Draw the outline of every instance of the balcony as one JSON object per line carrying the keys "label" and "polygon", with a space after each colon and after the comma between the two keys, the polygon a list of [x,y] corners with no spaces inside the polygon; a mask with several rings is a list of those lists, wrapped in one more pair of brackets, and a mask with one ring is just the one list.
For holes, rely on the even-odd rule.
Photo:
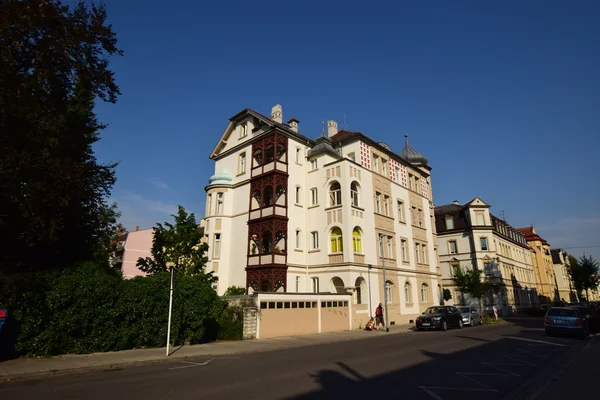
{"label": "balcony", "polygon": [[288,171],[288,167],[287,163],[280,161],[273,161],[268,163],[252,168],[252,175],[250,176],[255,177],[275,170],[287,173]]}
{"label": "balcony", "polygon": [[282,253],[274,253],[272,254],[264,254],[250,255],[248,258],[248,267],[257,266],[277,264],[282,265],[286,265],[286,255]]}
{"label": "balcony", "polygon": [[343,257],[343,253],[336,253],[332,254],[329,254],[329,263],[332,264],[341,263],[344,261]]}
{"label": "balcony", "polygon": [[354,257],[354,262],[358,264],[364,264],[365,262],[365,256],[362,254],[356,254],[355,252]]}
{"label": "balcony", "polygon": [[287,217],[287,208],[282,205],[276,205],[274,206],[269,206],[265,208],[259,209],[254,210],[250,211],[250,215],[249,219],[251,220],[268,217],[273,216],[273,215]]}

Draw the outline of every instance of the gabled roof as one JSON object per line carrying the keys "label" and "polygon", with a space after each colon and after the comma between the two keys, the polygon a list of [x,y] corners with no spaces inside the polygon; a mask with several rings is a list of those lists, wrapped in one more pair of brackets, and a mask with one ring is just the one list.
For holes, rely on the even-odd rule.
{"label": "gabled roof", "polygon": [[491,206],[489,205],[479,197],[476,197],[469,202],[465,204],[466,207],[470,206],[481,207],[485,207],[490,208]]}
{"label": "gabled roof", "polygon": [[272,127],[278,128],[287,134],[311,145],[315,145],[315,141],[291,129],[289,125],[274,121],[264,115],[249,108],[247,108],[230,118],[230,123],[212,152],[210,157],[211,159],[217,156],[222,148],[226,145],[227,141],[238,121],[249,116],[253,117],[260,122]]}

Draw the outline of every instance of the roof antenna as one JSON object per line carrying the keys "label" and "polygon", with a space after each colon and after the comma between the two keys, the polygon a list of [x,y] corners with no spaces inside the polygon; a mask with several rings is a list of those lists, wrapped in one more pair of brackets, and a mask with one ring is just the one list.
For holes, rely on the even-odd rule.
{"label": "roof antenna", "polygon": [[502,218],[505,223],[507,222],[506,219],[504,210],[501,211]]}
{"label": "roof antenna", "polygon": [[405,139],[405,146],[408,147],[408,134],[406,134],[404,135]]}
{"label": "roof antenna", "polygon": [[322,121],[322,129],[321,136],[324,136],[325,135],[324,126],[325,128],[325,123],[326,122]]}

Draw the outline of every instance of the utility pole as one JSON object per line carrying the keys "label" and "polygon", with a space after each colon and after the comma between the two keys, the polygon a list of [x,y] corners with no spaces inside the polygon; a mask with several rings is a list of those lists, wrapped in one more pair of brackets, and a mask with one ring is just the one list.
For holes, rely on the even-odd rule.
{"label": "utility pole", "polygon": [[385,318],[385,322],[386,332],[389,332],[388,308],[388,303],[386,285],[386,277],[385,262],[383,242],[383,235],[379,233],[379,239],[381,254],[382,263],[383,277],[384,302]]}

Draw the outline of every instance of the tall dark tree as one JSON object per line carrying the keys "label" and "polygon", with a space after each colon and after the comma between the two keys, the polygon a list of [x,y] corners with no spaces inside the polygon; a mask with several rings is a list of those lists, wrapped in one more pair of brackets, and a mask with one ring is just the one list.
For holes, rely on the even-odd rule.
{"label": "tall dark tree", "polygon": [[97,98],[114,104],[120,92],[109,66],[109,57],[122,54],[111,26],[106,24],[107,13],[104,6],[82,1],[72,7],[50,0],[0,0],[0,267],[5,270],[39,270],[92,259],[105,254],[111,235],[116,229],[117,210],[106,202],[115,181],[115,164],[103,165],[96,160],[92,147],[99,139],[104,125],[98,121],[94,112],[94,104]]}

